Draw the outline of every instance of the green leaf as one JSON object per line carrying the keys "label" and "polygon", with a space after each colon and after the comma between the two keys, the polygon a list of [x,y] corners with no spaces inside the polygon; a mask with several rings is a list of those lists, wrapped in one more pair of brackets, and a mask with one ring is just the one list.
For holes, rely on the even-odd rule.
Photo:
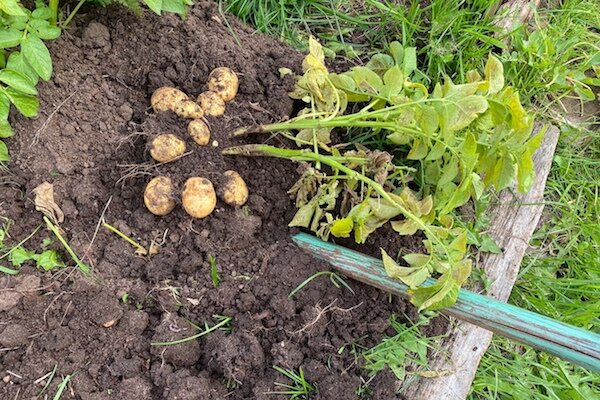
{"label": "green leaf", "polygon": [[369,61],[365,66],[376,73],[381,76],[393,66],[394,66],[394,60],[390,55],[384,54],[379,53],[374,55],[373,55]]}
{"label": "green leaf", "polygon": [[480,239],[480,242],[478,248],[480,252],[484,252],[496,254],[501,254],[502,250],[498,245],[489,235],[490,234],[483,234]]}
{"label": "green leaf", "polygon": [[434,285],[426,287],[422,287],[415,289],[409,289],[410,301],[421,311],[425,309],[430,310],[437,310],[448,307],[455,304],[459,291],[459,285],[451,279],[450,274],[443,274]]}
{"label": "green leaf", "polygon": [[35,86],[28,77],[21,73],[13,70],[8,69],[0,70],[0,82],[1,82],[17,90],[26,94],[33,95],[37,95],[37,90]]}
{"label": "green leaf", "polygon": [[408,47],[404,49],[403,68],[404,76],[409,77],[413,71],[417,69],[417,64],[416,47]]}
{"label": "green leaf", "polygon": [[347,217],[345,218],[335,220],[331,226],[330,231],[333,236],[345,238],[349,237],[354,225],[352,218]]}
{"label": "green leaf", "polygon": [[162,7],[163,0],[144,0],[145,4],[154,12],[159,15],[161,15]]}
{"label": "green leaf", "polygon": [[5,274],[15,276],[13,275],[17,275],[21,272],[18,270],[13,269],[0,265],[0,273],[4,273]]}
{"label": "green leaf", "polygon": [[29,117],[34,117],[37,115],[39,108],[39,102],[38,98],[34,96],[26,95],[10,87],[9,87],[2,90],[2,93],[7,96],[10,100],[15,106],[24,116]]}
{"label": "green leaf", "polygon": [[0,91],[0,121],[7,121],[9,116],[10,110],[10,101],[8,97],[2,93]]}
{"label": "green leaf", "polygon": [[500,190],[509,186],[515,177],[515,166],[511,155],[509,154],[499,158],[494,168],[493,174],[494,180],[489,183],[493,184],[496,190]]}
{"label": "green leaf", "polygon": [[394,96],[400,93],[403,87],[404,80],[404,76],[401,70],[398,66],[393,66],[385,72],[383,76],[383,80],[385,87],[387,90],[386,96]]}
{"label": "green leaf", "polygon": [[59,27],[51,26],[47,26],[43,27],[38,27],[36,30],[36,34],[40,39],[47,40],[52,40],[56,39],[61,36],[62,31]]}
{"label": "green leaf", "polygon": [[502,62],[494,56],[490,55],[486,64],[485,69],[485,78],[489,83],[489,93],[493,94],[499,92],[504,86],[504,75],[503,66]]}
{"label": "green leaf", "polygon": [[389,52],[390,54],[393,58],[397,66],[403,65],[402,64],[404,57],[404,49],[402,45],[402,44],[397,41],[395,41],[389,44]]}
{"label": "green leaf", "polygon": [[24,11],[20,4],[17,0],[0,0],[0,10],[4,11],[7,14],[13,16],[23,16],[27,15]]}
{"label": "green leaf", "polygon": [[10,254],[10,260],[13,266],[20,266],[24,263],[28,261],[33,259],[35,255],[35,252],[26,250],[24,247],[20,246],[13,250]]}
{"label": "green leaf", "polygon": [[9,69],[20,72],[30,78],[31,81],[35,84],[37,84],[39,80],[39,76],[32,68],[27,62],[23,56],[20,52],[12,52],[8,58],[6,68]]}
{"label": "green leaf", "polygon": [[360,91],[370,94],[377,94],[381,90],[383,86],[383,82],[381,78],[375,72],[365,67],[360,66],[356,67],[353,67],[348,74],[354,80],[357,87]]}
{"label": "green leaf", "polygon": [[448,122],[447,129],[452,132],[466,128],[468,126],[483,113],[488,109],[488,103],[485,97],[477,95],[470,95],[457,100],[446,107],[448,114],[447,113]]}
{"label": "green leaf", "polygon": [[6,145],[3,141],[0,140],[0,161],[5,162],[10,160],[10,158],[7,146]]}
{"label": "green leaf", "polygon": [[418,118],[418,123],[421,128],[426,134],[431,135],[436,132],[439,127],[439,116],[435,108],[430,106],[425,105],[420,107],[420,114]]}
{"label": "green leaf", "polygon": [[184,1],[180,0],[163,0],[162,3],[162,11],[174,13],[178,14],[182,16],[186,15],[188,10],[188,6],[187,5]]}
{"label": "green leaf", "polygon": [[0,30],[0,49],[15,47],[18,45],[23,34],[22,32],[16,29],[12,28]]}
{"label": "green leaf", "polygon": [[392,221],[390,222],[392,229],[401,235],[407,236],[414,235],[419,229],[415,222],[411,220],[408,219],[400,221]]}
{"label": "green leaf", "polygon": [[0,120],[0,138],[2,138],[2,139],[11,137],[14,133],[11,126],[9,122],[5,120]]}
{"label": "green leaf", "polygon": [[36,254],[32,257],[36,262],[38,268],[42,267],[41,268],[45,271],[49,271],[59,267],[64,267],[65,265],[60,258],[60,254],[55,250],[46,250],[40,254]]}
{"label": "green leaf", "polygon": [[459,168],[459,163],[457,157],[452,157],[449,162],[445,164],[442,170],[442,174],[438,181],[437,186],[443,186],[452,181],[458,176]]}
{"label": "green leaf", "polygon": [[33,34],[29,34],[25,39],[21,41],[21,51],[27,62],[32,68],[42,79],[47,81],[51,78],[52,72],[52,60],[48,49],[41,39]]}
{"label": "green leaf", "polygon": [[43,6],[38,6],[31,14],[32,18],[44,20],[49,20],[52,16],[52,12],[49,7]]}

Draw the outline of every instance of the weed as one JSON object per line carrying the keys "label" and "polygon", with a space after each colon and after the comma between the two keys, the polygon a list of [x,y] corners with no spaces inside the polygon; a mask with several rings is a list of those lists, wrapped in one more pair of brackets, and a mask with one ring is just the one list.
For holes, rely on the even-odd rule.
{"label": "weed", "polygon": [[341,275],[334,271],[321,271],[312,275],[305,280],[289,293],[288,298],[292,297],[301,290],[309,283],[313,280],[320,276],[329,276],[331,283],[337,288],[341,288],[342,286],[349,290],[353,294],[355,294],[353,290],[344,279]]}
{"label": "weed", "polygon": [[78,257],[76,253],[72,249],[64,238],[60,232],[59,228],[52,223],[45,215],[44,220],[49,230],[54,234],[80,270],[83,274],[88,275],[92,273],[92,269]]}
{"label": "weed", "polygon": [[63,378],[63,379],[59,385],[58,384],[57,390],[53,398],[53,400],[60,400],[62,395],[67,388],[68,385],[71,379],[72,375],[68,375]]}
{"label": "weed", "polygon": [[219,273],[217,267],[216,257],[212,256],[214,255],[209,255],[210,273],[212,283],[215,288],[219,288],[218,287],[221,281]]}
{"label": "weed", "polygon": [[286,383],[275,382],[275,386],[282,390],[267,392],[267,394],[288,395],[290,400],[300,399],[305,400],[310,399],[310,396],[318,393],[315,387],[305,379],[303,371],[301,367],[296,371],[277,366],[273,366],[273,369],[291,381],[290,385]]}
{"label": "weed", "polygon": [[[19,274],[21,265],[29,261],[34,261],[37,267],[46,271],[50,271],[56,268],[65,266],[56,250],[45,250],[40,253],[26,249],[23,245],[37,233],[40,227],[36,228],[32,233],[18,244],[7,249],[4,241],[8,233],[8,224],[0,230],[0,259],[8,258],[13,267],[17,267],[18,269],[11,268],[0,265],[0,272],[10,275],[15,275]],[[45,240],[41,245],[45,249],[47,243]]]}
{"label": "weed", "polygon": [[192,323],[190,324],[200,331],[199,333],[188,337],[173,341],[169,342],[152,342],[151,345],[154,346],[167,346],[180,344],[189,341],[199,338],[217,330],[222,330],[227,333],[231,332],[231,322],[234,318],[220,315],[214,315],[213,318],[218,322],[211,327],[206,321],[203,328],[199,326]]}
{"label": "weed", "polygon": [[[420,328],[429,323],[429,319],[423,317],[418,323],[408,326],[397,321],[397,317],[393,314],[390,319],[390,325],[396,333],[395,335],[384,339],[379,344],[363,353],[363,356],[366,362],[365,368],[374,374],[387,367],[395,374],[399,381],[405,381],[407,374],[434,376],[441,373],[429,370],[427,353],[431,348],[441,353],[438,344],[443,336],[435,337],[427,337],[420,333]],[[409,374],[407,366],[413,366]]]}
{"label": "weed", "polygon": [[116,228],[111,225],[107,223],[102,223],[102,225],[110,231],[116,234],[130,244],[136,249],[136,254],[143,256],[147,255],[148,254],[148,250],[140,244]]}

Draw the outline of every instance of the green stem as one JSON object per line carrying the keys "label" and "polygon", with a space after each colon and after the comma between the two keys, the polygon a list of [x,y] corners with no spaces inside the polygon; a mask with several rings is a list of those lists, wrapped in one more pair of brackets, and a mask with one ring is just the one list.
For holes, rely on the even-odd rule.
{"label": "green stem", "polygon": [[80,0],[76,6],[73,10],[69,15],[62,25],[63,28],[66,28],[70,23],[79,10],[87,0]]}
{"label": "green stem", "polygon": [[211,327],[197,334],[177,340],[168,342],[150,342],[151,346],[162,346],[175,345],[187,342],[188,341],[194,340],[207,334],[217,330],[222,327],[226,325],[232,321],[232,317],[225,317],[222,321]]}
{"label": "green stem", "polygon": [[49,0],[49,8],[51,12],[51,16],[49,20],[50,25],[52,26],[56,26],[58,21],[58,12],[59,0]]}
{"label": "green stem", "polygon": [[81,260],[69,245],[60,232],[57,226],[55,226],[45,215],[43,218],[46,223],[48,228],[52,231],[62,245],[71,257],[81,271],[86,275],[91,273],[91,268]]}
{"label": "green stem", "polygon": [[347,175],[367,185],[377,192],[381,197],[395,207],[408,219],[412,220],[417,226],[421,230],[425,233],[427,237],[441,246],[448,257],[450,257],[450,252],[446,246],[429,228],[422,220],[397,201],[386,191],[382,185],[360,173],[347,167],[338,161],[328,156],[314,153],[310,151],[305,150],[283,149],[267,145],[255,144],[225,148],[223,151],[223,155],[244,155],[248,156],[265,155],[294,160],[311,161],[319,162],[339,171],[343,172]]}

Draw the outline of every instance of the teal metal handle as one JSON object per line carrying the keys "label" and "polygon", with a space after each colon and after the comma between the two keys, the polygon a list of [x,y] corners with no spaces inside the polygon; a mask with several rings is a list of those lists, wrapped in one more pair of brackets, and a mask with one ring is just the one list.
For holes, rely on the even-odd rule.
{"label": "teal metal handle", "polygon": [[[547,352],[596,372],[600,372],[600,335],[506,303],[466,290],[461,289],[456,303],[440,312],[455,317],[514,340]],[[341,272],[354,279],[392,293],[406,296],[408,287],[401,282],[391,278],[386,274],[381,260],[360,253],[332,243],[326,242],[306,233],[300,233],[291,236],[295,243],[318,258],[328,262]],[[428,286],[433,284],[436,280],[430,279],[423,285]]]}

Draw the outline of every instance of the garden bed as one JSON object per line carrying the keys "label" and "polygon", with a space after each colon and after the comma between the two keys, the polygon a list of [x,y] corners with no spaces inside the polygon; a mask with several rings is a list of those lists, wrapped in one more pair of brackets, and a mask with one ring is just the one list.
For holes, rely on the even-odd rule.
{"label": "garden bed", "polygon": [[[50,46],[55,64],[53,81],[40,86],[42,112],[35,121],[13,116],[16,137],[9,142],[12,157],[10,183],[0,187],[0,215],[15,222],[9,231],[12,246],[29,235],[43,220],[34,207],[32,190],[46,180],[54,185],[55,199],[65,213],[64,234],[73,250],[95,269],[94,279],[84,278],[73,267],[44,274],[27,265],[17,277],[0,277],[0,330],[2,334],[0,398],[33,398],[48,380],[38,380],[56,368],[56,373],[46,393],[54,393],[64,376],[73,376],[63,398],[93,399],[120,398],[159,399],[273,398],[274,383],[283,379],[271,366],[302,370],[324,399],[354,398],[365,374],[351,353],[337,351],[360,337],[362,346],[373,346],[385,335],[391,313],[415,315],[414,309],[376,289],[349,282],[355,293],[334,287],[327,278],[318,278],[290,299],[288,293],[313,273],[331,268],[292,245],[287,225],[296,210],[286,191],[297,176],[294,164],[284,161],[221,156],[220,150],[231,142],[227,134],[237,126],[281,120],[293,112],[293,102],[288,97],[291,81],[282,86],[278,68],[299,69],[302,55],[223,16],[212,2],[196,5],[185,22],[174,16],[157,17],[146,13],[141,19],[117,9],[90,12],[75,22],[66,35]],[[172,85],[194,95],[203,91],[210,71],[217,66],[228,66],[240,74],[240,93],[221,118],[208,118],[218,147],[192,147],[193,153],[172,164],[154,166],[145,147],[149,136],[163,131],[185,132],[184,120],[155,115],[149,108],[150,94],[159,86]],[[218,184],[222,171],[236,169],[246,179],[251,193],[247,209],[235,209],[220,202],[211,217],[194,221],[179,207],[167,217],[154,217],[143,207],[142,190],[152,175],[169,174],[179,187],[188,176],[205,176]],[[153,347],[150,342],[175,340],[197,333],[185,320],[213,325],[217,314],[233,318],[231,334],[219,331],[179,346]],[[101,218],[146,247],[153,241],[161,244],[159,253],[149,258],[138,256],[127,242],[103,228],[95,232]],[[389,374],[370,382],[374,399],[395,387]],[[53,234],[43,228],[24,245],[33,250]],[[222,283],[216,289],[211,280],[209,256],[215,256]],[[445,321],[427,328],[433,334],[445,330]]]}
{"label": "garden bed", "polygon": [[[92,12],[81,17],[50,49],[55,63],[54,80],[39,87],[43,113],[33,121],[14,116],[15,138],[8,141],[12,156],[10,171],[0,187],[0,215],[15,222],[9,231],[13,246],[44,222],[33,204],[33,189],[46,180],[54,185],[55,199],[66,215],[61,227],[70,245],[95,271],[93,280],[82,276],[74,267],[43,274],[27,265],[17,277],[0,276],[0,361],[2,398],[34,398],[49,380],[40,378],[57,368],[46,393],[55,393],[63,377],[71,375],[69,389],[62,398],[93,399],[161,399],[274,398],[275,382],[286,381],[272,367],[303,370],[307,380],[317,387],[320,399],[354,399],[368,377],[355,354],[341,348],[360,340],[360,346],[371,347],[391,332],[388,320],[393,313],[416,319],[416,311],[406,301],[362,284],[348,282],[353,291],[333,286],[324,276],[314,280],[290,299],[287,295],[310,275],[331,268],[293,245],[287,225],[297,210],[286,191],[298,177],[295,164],[282,160],[221,156],[222,147],[241,143],[227,135],[239,126],[280,121],[296,111],[288,93],[294,82],[280,79],[279,68],[286,67],[299,72],[302,55],[270,38],[258,34],[220,13],[215,3],[199,3],[184,22],[174,16],[158,17],[148,14],[138,18],[119,9]],[[147,152],[148,137],[163,132],[185,132],[185,121],[169,115],[157,115],[148,107],[151,94],[158,86],[174,86],[194,95],[205,90],[209,71],[220,66],[228,66],[240,74],[240,92],[221,118],[209,118],[215,146],[199,147],[187,140],[192,153],[171,164],[155,165]],[[240,172],[251,191],[247,208],[237,209],[219,202],[214,213],[206,219],[193,220],[179,207],[165,218],[151,215],[143,205],[142,193],[151,176],[169,175],[179,188],[189,176],[205,176],[219,186],[222,172],[231,168]],[[362,251],[375,255],[383,245],[390,254],[403,249],[417,250],[419,240],[397,241],[398,236],[386,229],[369,239]],[[233,317],[230,334],[219,330],[194,341],[172,346],[151,346],[153,342],[177,340],[198,333],[188,322],[213,325],[220,320],[214,315]],[[397,384],[392,373],[383,373],[369,383],[370,399],[392,399]],[[101,218],[146,247],[153,241],[161,245],[158,253],[150,257],[140,257],[125,240],[99,226]],[[426,335],[447,333],[449,323],[440,317],[423,330]],[[51,233],[42,229],[24,245],[36,249]],[[216,288],[211,277],[210,256],[215,257],[221,282]],[[279,139],[264,137],[268,143],[277,144]],[[519,266],[520,257],[510,259]]]}

